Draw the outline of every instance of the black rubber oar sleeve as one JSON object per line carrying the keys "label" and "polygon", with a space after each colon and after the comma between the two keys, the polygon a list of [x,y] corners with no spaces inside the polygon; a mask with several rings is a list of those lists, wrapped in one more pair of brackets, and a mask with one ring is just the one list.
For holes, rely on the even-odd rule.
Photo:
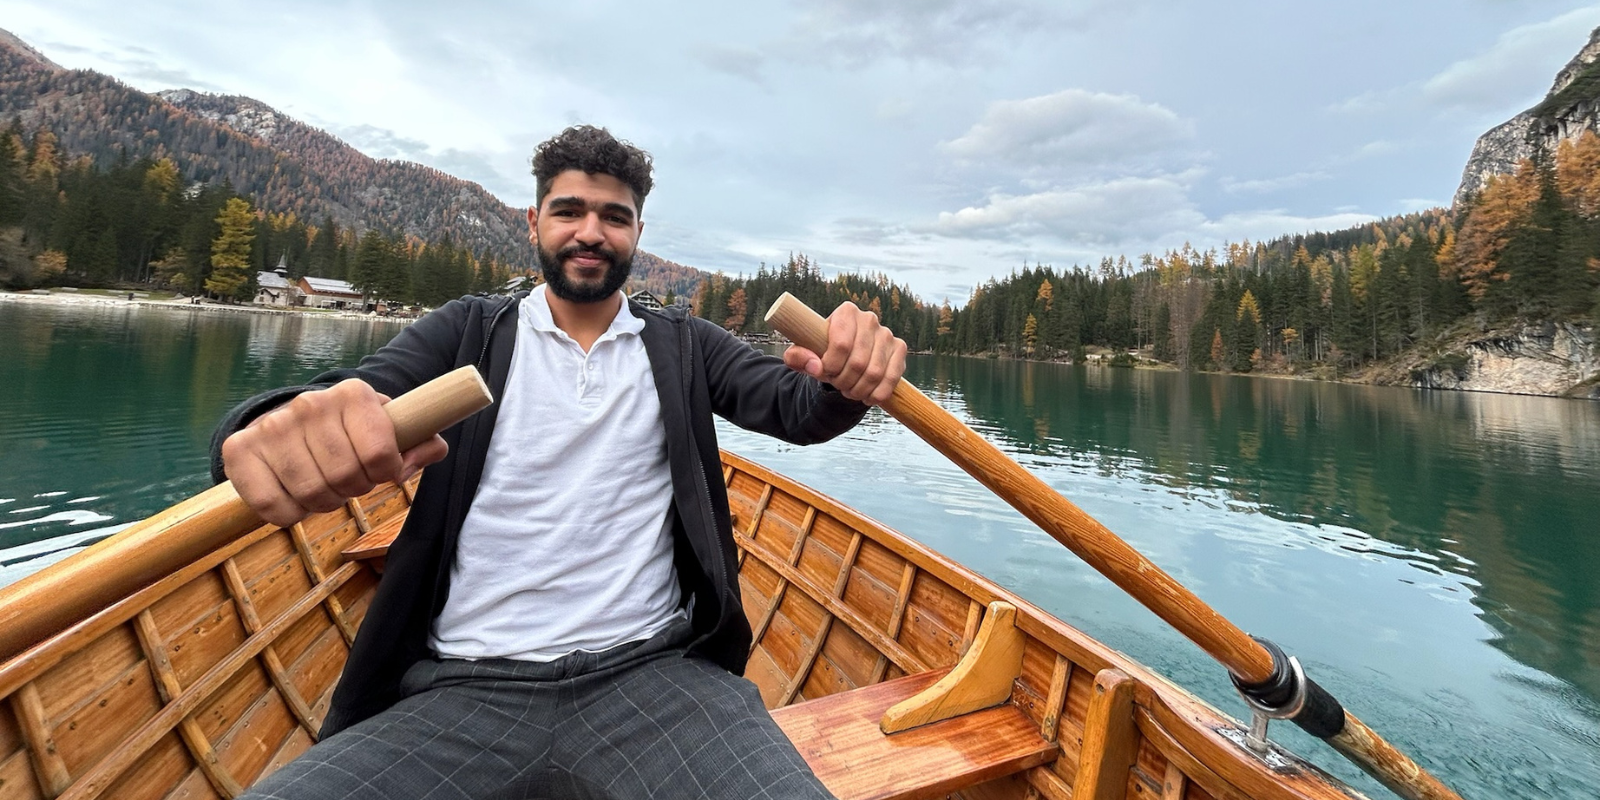
{"label": "black rubber oar sleeve", "polygon": [[[1267,709],[1281,712],[1275,716],[1289,719],[1314,736],[1324,739],[1337,735],[1344,729],[1345,712],[1340,703],[1329,693],[1294,667],[1288,655],[1275,643],[1264,638],[1251,636],[1271,654],[1274,669],[1267,680],[1254,684],[1246,684],[1233,676],[1234,686],[1249,700]],[[1290,714],[1281,713],[1290,708],[1303,695],[1299,709]]]}
{"label": "black rubber oar sleeve", "polygon": [[1346,718],[1346,713],[1339,701],[1314,681],[1306,677],[1306,697],[1305,704],[1300,713],[1293,717],[1294,722],[1307,732],[1322,739],[1326,739],[1336,735],[1343,731]]}

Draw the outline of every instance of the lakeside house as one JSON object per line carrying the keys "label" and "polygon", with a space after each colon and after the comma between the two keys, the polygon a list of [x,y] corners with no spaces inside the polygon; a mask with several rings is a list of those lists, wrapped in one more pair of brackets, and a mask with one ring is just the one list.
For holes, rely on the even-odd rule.
{"label": "lakeside house", "polygon": [[364,308],[364,295],[351,284],[341,280],[305,276],[299,279],[298,288],[301,295],[301,305],[305,307],[343,310],[352,309],[360,310]]}
{"label": "lakeside house", "polygon": [[289,280],[286,268],[280,260],[280,265],[273,271],[261,271],[257,273],[257,292],[253,302],[258,305],[287,308],[300,305],[300,292],[294,283]]}
{"label": "lakeside house", "polygon": [[656,310],[661,310],[665,307],[660,300],[650,292],[646,290],[640,290],[628,296],[628,299],[646,308]]}

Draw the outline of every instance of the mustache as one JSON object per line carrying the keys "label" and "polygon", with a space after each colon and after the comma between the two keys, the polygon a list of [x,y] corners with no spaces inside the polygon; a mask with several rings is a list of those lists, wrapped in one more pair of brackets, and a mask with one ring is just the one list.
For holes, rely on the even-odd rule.
{"label": "mustache", "polygon": [[581,245],[573,244],[562,248],[556,252],[556,263],[560,263],[575,255],[581,254],[601,257],[607,261],[611,267],[615,267],[619,264],[615,251],[601,245]]}

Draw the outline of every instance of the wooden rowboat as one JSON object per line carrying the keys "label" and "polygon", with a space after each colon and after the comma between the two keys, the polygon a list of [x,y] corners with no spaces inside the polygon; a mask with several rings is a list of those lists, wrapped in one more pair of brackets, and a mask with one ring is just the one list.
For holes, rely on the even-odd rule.
{"label": "wooden rowboat", "polygon": [[[747,675],[823,782],[842,798],[926,797],[1181,800],[1241,798],[1343,800],[1359,795],[1318,769],[1276,747],[1261,756],[1244,746],[1242,725],[1122,655],[943,556],[807,487],[729,453],[723,466],[734,516],[743,602],[756,638]],[[415,484],[387,486],[285,530],[265,525],[199,556],[175,552],[160,577],[0,665],[0,798],[229,798],[311,746],[382,570],[383,556],[409,509]],[[191,518],[173,520],[172,526],[204,524]]]}

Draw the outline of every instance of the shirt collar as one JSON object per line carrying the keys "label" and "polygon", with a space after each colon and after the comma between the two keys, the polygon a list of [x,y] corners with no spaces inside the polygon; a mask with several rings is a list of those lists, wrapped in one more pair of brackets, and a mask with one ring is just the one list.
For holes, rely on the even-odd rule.
{"label": "shirt collar", "polygon": [[[533,289],[523,302],[521,317],[536,331],[566,336],[554,322],[546,293],[548,288],[544,283]],[[624,295],[618,311],[599,341],[616,338],[624,334],[639,335],[645,327],[645,322],[630,312],[628,299]]]}

